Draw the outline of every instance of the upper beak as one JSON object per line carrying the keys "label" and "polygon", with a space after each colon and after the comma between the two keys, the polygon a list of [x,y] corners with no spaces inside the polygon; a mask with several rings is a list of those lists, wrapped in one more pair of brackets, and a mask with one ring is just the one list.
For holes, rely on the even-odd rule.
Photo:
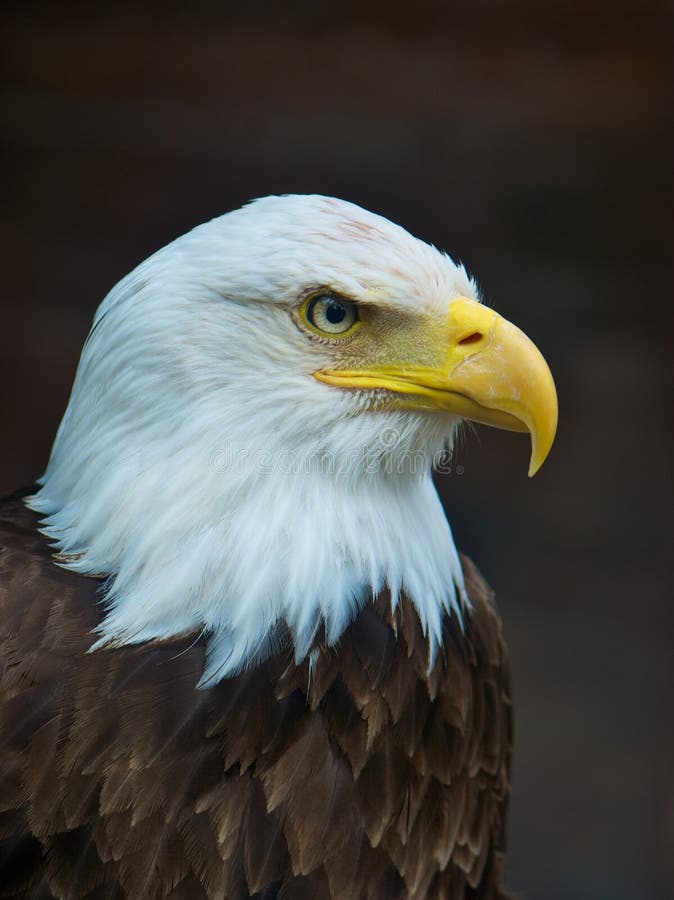
{"label": "upper beak", "polygon": [[447,411],[471,420],[509,430],[530,432],[531,438],[530,477],[540,468],[552,447],[557,425],[557,397],[553,378],[541,353],[524,333],[492,310],[470,299],[458,298],[451,303],[438,349],[436,365],[385,364],[359,369],[341,369],[323,370],[314,373],[318,380],[343,388],[384,389],[393,393],[399,407]]}

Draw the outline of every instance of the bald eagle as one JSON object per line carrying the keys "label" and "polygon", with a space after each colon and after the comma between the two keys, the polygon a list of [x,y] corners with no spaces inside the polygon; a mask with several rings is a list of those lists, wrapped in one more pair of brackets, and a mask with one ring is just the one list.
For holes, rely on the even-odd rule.
{"label": "bald eagle", "polygon": [[506,651],[491,592],[471,562],[458,554],[431,477],[464,419],[531,434],[531,475],[542,465],[555,436],[557,405],[553,379],[540,353],[523,333],[480,302],[476,286],[462,266],[394,224],[353,204],[321,196],[267,197],[194,229],[150,257],[113,288],[96,313],[46,471],[35,486],[4,499],[0,516],[0,896],[42,898],[200,898],[304,900],[459,900],[506,897],[501,888],[511,745],[511,700]]}

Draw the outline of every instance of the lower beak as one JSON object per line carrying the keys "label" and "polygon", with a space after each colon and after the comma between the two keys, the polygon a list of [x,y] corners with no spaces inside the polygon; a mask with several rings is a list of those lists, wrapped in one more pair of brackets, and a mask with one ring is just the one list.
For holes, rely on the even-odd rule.
{"label": "lower beak", "polygon": [[322,382],[344,388],[366,390],[387,390],[397,408],[447,411],[470,420],[508,430],[530,433],[532,445],[529,476],[536,473],[549,453],[555,436],[557,421],[557,397],[553,378],[541,353],[525,334],[493,311],[472,300],[459,297],[451,304],[437,353],[438,365],[389,364],[357,369],[338,369],[317,371],[314,376]]}

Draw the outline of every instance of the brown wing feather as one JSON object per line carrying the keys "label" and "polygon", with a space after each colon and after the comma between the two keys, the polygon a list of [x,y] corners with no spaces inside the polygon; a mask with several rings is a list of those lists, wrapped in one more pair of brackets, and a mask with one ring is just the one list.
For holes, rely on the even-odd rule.
{"label": "brown wing feather", "polygon": [[0,896],[102,900],[129,898],[260,900],[462,900],[505,897],[500,888],[511,744],[510,687],[506,654],[490,591],[470,561],[462,561],[472,605],[463,627],[452,617],[444,621],[444,649],[429,674],[427,643],[412,605],[404,598],[393,613],[387,593],[365,608],[334,648],[317,642],[312,662],[296,666],[289,651],[205,691],[195,689],[204,663],[204,647],[193,638],[87,653],[99,616],[98,581],[73,575],[55,566],[35,518],[17,495],[0,508]]}

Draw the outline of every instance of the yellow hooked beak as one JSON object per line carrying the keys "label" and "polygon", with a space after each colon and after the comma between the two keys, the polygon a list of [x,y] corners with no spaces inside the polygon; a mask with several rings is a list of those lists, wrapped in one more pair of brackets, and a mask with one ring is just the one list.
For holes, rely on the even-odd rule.
{"label": "yellow hooked beak", "polygon": [[444,329],[434,329],[432,338],[424,337],[434,345],[431,354],[435,363],[419,365],[408,359],[403,363],[376,363],[359,368],[340,368],[316,371],[313,376],[318,380],[338,387],[363,390],[376,389],[392,392],[395,407],[446,411],[471,420],[511,431],[530,432],[532,445],[529,476],[535,474],[546,458],[554,440],[557,423],[557,397],[553,378],[543,357],[531,340],[520,330],[490,309],[470,299],[458,298],[451,303]]}

